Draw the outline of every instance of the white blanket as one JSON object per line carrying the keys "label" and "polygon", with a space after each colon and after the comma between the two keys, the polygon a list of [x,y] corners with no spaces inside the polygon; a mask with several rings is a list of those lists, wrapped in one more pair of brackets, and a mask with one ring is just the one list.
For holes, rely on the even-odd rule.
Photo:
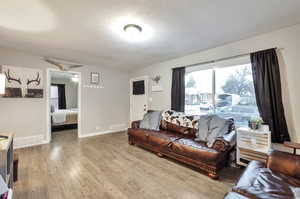
{"label": "white blanket", "polygon": [[52,120],[54,124],[58,124],[63,123],[66,121],[66,116],[67,112],[63,110],[58,110],[52,113]]}

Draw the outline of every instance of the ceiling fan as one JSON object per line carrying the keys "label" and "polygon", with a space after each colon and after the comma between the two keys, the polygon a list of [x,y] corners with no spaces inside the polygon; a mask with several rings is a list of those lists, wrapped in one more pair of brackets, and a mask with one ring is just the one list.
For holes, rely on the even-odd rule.
{"label": "ceiling fan", "polygon": [[56,58],[55,60],[51,58],[44,58],[45,61],[51,64],[56,66],[57,67],[61,70],[64,71],[68,71],[75,68],[79,68],[85,66],[81,64],[76,64],[69,62],[69,63],[66,61],[58,61]]}

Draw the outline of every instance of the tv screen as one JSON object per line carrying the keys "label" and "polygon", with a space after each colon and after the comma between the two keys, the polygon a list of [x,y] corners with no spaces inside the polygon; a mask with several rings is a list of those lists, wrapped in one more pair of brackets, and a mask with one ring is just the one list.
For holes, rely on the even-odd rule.
{"label": "tv screen", "polygon": [[142,81],[134,81],[133,84],[133,95],[141,95],[145,94],[145,89],[144,80],[140,80]]}

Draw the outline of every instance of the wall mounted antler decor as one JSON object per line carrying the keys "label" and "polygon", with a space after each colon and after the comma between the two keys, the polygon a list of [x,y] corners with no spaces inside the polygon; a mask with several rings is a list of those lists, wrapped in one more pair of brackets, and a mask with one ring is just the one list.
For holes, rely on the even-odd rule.
{"label": "wall mounted antler decor", "polygon": [[37,86],[40,85],[41,77],[40,79],[40,74],[38,71],[36,79],[30,79],[32,80],[28,79],[27,80],[27,85],[30,85],[31,83],[35,83]]}
{"label": "wall mounted antler decor", "polygon": [[15,78],[11,77],[10,70],[8,69],[5,73],[4,71],[7,80],[10,84],[12,80],[13,81],[14,81],[20,84],[21,86],[22,83],[20,78],[16,79],[18,78]]}
{"label": "wall mounted antler decor", "polygon": [[29,98],[42,98],[44,89],[43,86],[43,76],[42,78],[43,71],[39,69],[28,68],[22,67],[18,67],[3,65],[1,66],[0,67],[0,72],[4,73],[6,77],[6,84],[5,93],[4,97],[11,98],[20,98],[24,97]]}

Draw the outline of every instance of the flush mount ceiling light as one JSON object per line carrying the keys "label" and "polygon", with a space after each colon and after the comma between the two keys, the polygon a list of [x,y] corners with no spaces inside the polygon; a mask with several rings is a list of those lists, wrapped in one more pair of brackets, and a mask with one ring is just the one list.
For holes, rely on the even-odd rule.
{"label": "flush mount ceiling light", "polygon": [[126,25],[125,25],[123,29],[124,29],[125,32],[131,36],[136,36],[142,33],[142,29],[139,25],[133,24],[128,24]]}
{"label": "flush mount ceiling light", "polygon": [[140,20],[136,18],[132,17],[122,17],[120,18],[115,20],[112,25],[112,30],[120,37],[129,42],[141,42],[147,40],[152,37],[153,33],[152,29],[151,27]]}

